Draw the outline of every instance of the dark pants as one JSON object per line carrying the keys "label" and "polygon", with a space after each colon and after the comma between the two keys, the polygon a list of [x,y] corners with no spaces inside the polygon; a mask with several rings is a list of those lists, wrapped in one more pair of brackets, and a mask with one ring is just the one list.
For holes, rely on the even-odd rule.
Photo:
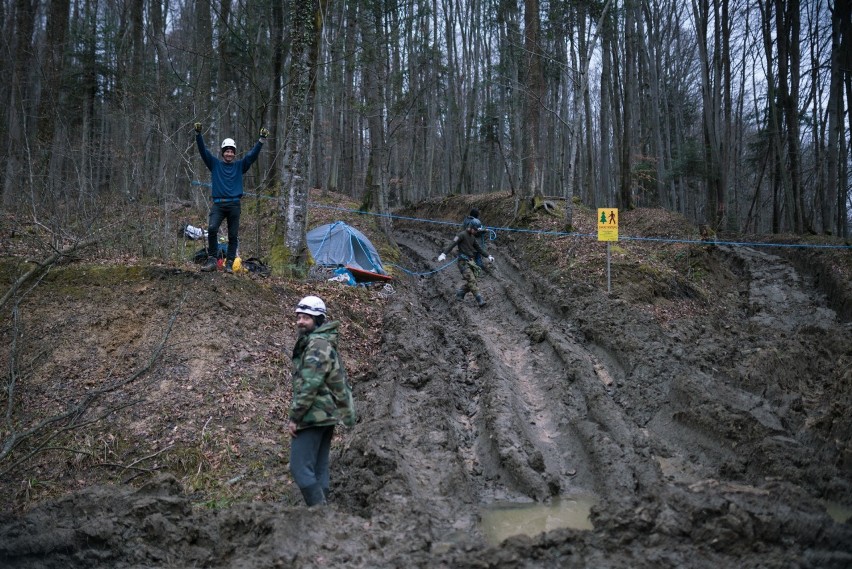
{"label": "dark pants", "polygon": [[316,484],[320,484],[321,488],[327,491],[329,487],[329,455],[334,429],[334,425],[328,426],[314,427],[298,430],[296,438],[291,438],[290,461],[290,471],[297,485],[301,488],[308,488]]}
{"label": "dark pants", "polygon": [[212,257],[218,257],[218,233],[220,226],[223,221],[227,220],[228,230],[228,239],[227,260],[232,261],[236,258],[238,244],[239,226],[241,209],[240,200],[222,203],[213,203],[210,212],[208,226],[208,255]]}
{"label": "dark pants", "polygon": [[[483,259],[482,254],[476,251],[475,256],[475,262],[480,268],[484,269],[486,268]],[[485,251],[486,244],[484,235],[480,234],[478,238],[481,247]]]}

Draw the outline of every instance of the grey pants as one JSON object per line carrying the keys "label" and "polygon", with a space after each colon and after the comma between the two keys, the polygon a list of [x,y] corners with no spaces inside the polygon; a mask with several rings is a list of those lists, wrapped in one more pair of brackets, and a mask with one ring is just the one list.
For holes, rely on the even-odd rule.
{"label": "grey pants", "polygon": [[313,427],[299,430],[296,437],[291,439],[290,464],[290,471],[297,485],[301,488],[307,488],[320,483],[321,488],[327,490],[329,486],[329,455],[334,429],[333,425],[329,426]]}

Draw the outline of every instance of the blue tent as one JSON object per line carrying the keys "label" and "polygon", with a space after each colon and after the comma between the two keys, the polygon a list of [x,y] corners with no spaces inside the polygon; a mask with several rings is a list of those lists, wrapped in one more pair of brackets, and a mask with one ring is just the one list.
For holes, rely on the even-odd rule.
{"label": "blue tent", "polygon": [[363,270],[381,274],[385,274],[380,258],[374,246],[364,234],[342,221],[335,222],[317,227],[307,233],[307,243],[310,251],[317,265],[332,266],[350,266]]}

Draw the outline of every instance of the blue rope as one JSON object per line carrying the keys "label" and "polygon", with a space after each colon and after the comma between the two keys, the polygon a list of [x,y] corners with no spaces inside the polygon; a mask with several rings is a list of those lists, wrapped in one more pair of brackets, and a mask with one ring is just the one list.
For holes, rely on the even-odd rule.
{"label": "blue rope", "polygon": [[[619,236],[619,240],[628,241],[642,241],[668,243],[708,245],[746,246],[755,248],[766,247],[852,250],[852,245],[808,244],[775,243],[695,240],[644,237]],[[327,209],[391,219],[446,225],[457,227],[460,223],[372,212],[367,212],[355,209],[332,206],[309,202],[309,206],[320,209]],[[496,240],[496,232],[501,231],[559,237],[581,237],[598,239],[596,234],[573,232],[549,231],[514,228],[509,227],[483,226],[489,233],[490,240]],[[277,199],[273,196],[265,196],[247,192],[244,194],[270,199]],[[209,186],[210,184],[194,181],[191,184]]]}
{"label": "blue rope", "polygon": [[[714,241],[641,237],[619,236],[619,240],[630,241],[642,241],[689,244],[742,246],[759,247],[789,247],[823,249],[852,249],[852,245],[806,244],[790,244],[754,242]],[[484,226],[489,232],[495,234],[491,240],[496,239],[496,231],[501,231],[561,237],[585,237],[597,239],[597,234],[537,230],[491,226]],[[312,207],[337,210],[374,216],[428,223],[457,226],[459,223],[410,217],[376,213],[311,203]]]}
{"label": "blue rope", "polygon": [[395,267],[410,275],[415,276],[427,276],[439,273],[457,262],[459,258],[456,258],[435,270],[424,272],[414,272],[407,269],[399,265],[393,264],[389,264],[389,266]]}

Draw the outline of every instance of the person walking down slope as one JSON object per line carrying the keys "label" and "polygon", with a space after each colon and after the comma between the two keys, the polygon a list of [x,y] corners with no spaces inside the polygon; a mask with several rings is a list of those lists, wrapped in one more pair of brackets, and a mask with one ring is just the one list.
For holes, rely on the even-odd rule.
{"label": "person walking down slope", "polygon": [[297,340],[293,349],[292,400],[289,411],[288,431],[291,437],[290,460],[290,471],[308,507],[327,503],[330,482],[329,469],[329,454],[335,426],[339,421],[348,427],[354,426],[356,418],[353,398],[344,367],[337,350],[339,321],[326,321],[326,305],[318,296],[308,296],[299,301],[296,310]]}
{"label": "person walking down slope", "polygon": [[438,256],[438,262],[444,261],[453,248],[458,247],[458,264],[464,283],[456,293],[456,298],[462,301],[468,292],[472,293],[480,307],[484,307],[486,303],[479,291],[477,283],[477,273],[481,270],[474,260],[477,252],[487,258],[490,263],[494,261],[493,256],[487,255],[476,238],[477,233],[482,230],[482,224],[478,219],[474,218],[467,227],[457,234],[449,245]]}
{"label": "person walking down slope", "polygon": [[[463,219],[462,226],[464,230],[475,220],[481,221],[479,211],[477,208],[472,208],[467,216]],[[485,230],[483,226],[475,235],[483,251],[486,251],[485,238]],[[488,270],[483,261],[483,255],[478,252],[473,256],[476,263],[482,270]]]}
{"label": "person walking down slope", "polygon": [[214,156],[206,147],[201,133],[202,127],[201,123],[196,122],[194,126],[196,133],[196,142],[200,156],[211,173],[212,203],[208,223],[208,261],[200,270],[207,272],[217,269],[218,233],[221,223],[226,220],[228,225],[228,246],[226,255],[225,272],[233,273],[233,263],[237,253],[241,207],[240,202],[243,192],[243,176],[257,159],[269,133],[266,128],[261,128],[259,139],[253,148],[241,159],[236,159],[236,145],[234,139],[226,138],[221,143],[221,160]]}

